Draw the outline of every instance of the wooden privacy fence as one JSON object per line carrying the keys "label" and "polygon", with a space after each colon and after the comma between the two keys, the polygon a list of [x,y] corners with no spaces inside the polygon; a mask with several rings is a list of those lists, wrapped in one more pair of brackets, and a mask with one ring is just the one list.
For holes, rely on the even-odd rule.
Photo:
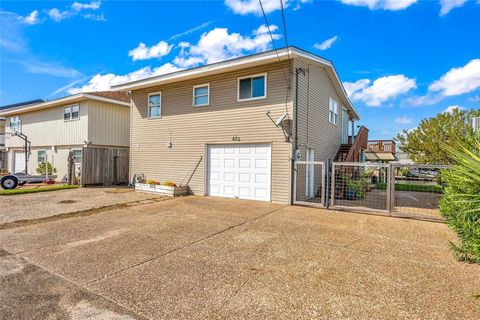
{"label": "wooden privacy fence", "polygon": [[129,166],[129,148],[99,147],[83,147],[82,154],[81,185],[102,185],[106,186],[122,184],[128,184],[129,174],[128,170]]}

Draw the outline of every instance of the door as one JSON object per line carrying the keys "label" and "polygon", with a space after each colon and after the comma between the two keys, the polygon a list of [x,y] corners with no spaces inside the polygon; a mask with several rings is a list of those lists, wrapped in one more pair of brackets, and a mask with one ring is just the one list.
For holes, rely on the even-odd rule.
{"label": "door", "polygon": [[233,145],[227,145],[209,146],[208,151],[208,187],[207,194],[213,196],[266,201],[270,201],[271,179],[271,146],[267,144],[252,144],[244,145],[237,144]]}
{"label": "door", "polygon": [[25,172],[25,153],[23,152],[15,152],[14,171],[14,173],[23,172]]}
{"label": "door", "polygon": [[309,162],[314,162],[314,149],[312,148],[307,148],[306,157],[307,164],[306,165],[306,198],[309,199],[314,198],[314,164]]}

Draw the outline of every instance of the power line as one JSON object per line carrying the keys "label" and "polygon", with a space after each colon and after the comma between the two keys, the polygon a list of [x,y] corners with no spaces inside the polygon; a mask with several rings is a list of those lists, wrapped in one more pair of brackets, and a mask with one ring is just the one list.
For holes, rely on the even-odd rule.
{"label": "power line", "polygon": [[[275,42],[269,25],[268,20],[265,13],[262,2],[261,0],[258,0],[260,5],[263,16],[273,45],[278,61],[281,62]],[[282,67],[282,72],[283,74],[288,88],[290,88],[290,83]],[[287,49],[287,56],[288,54],[288,47]],[[282,4],[282,9],[283,7],[283,2]]]}
{"label": "power line", "polygon": [[[284,9],[283,0],[279,0],[281,5],[281,9],[283,25],[285,40],[287,49],[289,46],[288,42],[287,29],[285,15]],[[287,55],[289,55],[288,49],[287,51]]]}

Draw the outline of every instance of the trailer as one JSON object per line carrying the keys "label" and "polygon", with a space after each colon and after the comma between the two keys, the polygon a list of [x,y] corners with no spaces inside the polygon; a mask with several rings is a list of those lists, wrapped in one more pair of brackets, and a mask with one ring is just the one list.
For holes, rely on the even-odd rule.
{"label": "trailer", "polygon": [[11,190],[24,185],[27,183],[41,183],[56,178],[56,176],[31,175],[23,173],[18,173],[14,174],[8,174],[0,178],[0,185],[3,189],[7,190]]}

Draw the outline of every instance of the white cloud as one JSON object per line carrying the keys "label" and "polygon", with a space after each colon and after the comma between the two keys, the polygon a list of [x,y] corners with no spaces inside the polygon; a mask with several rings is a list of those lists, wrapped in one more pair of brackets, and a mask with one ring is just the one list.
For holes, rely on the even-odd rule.
{"label": "white cloud", "polygon": [[174,40],[202,29],[207,27],[208,26],[213,22],[211,21],[207,21],[197,26],[183,32],[178,33],[171,36],[168,40],[169,41]]}
{"label": "white cloud", "polygon": [[145,67],[140,69],[123,75],[107,74],[103,75],[99,74],[95,75],[88,83],[81,87],[74,87],[69,89],[68,92],[70,94],[74,94],[82,92],[107,91],[111,89],[111,86],[122,83],[141,79],[164,74],[169,73],[180,70],[179,68],[170,63],[167,63],[157,68]]}
{"label": "white cloud", "polygon": [[367,87],[370,82],[370,80],[368,79],[362,79],[355,82],[347,82],[343,83],[343,84],[348,96],[350,96],[354,93],[358,91]]}
{"label": "white cloud", "polygon": [[87,13],[82,15],[83,18],[88,19],[95,21],[100,21],[105,22],[106,20],[106,19],[103,13],[99,14],[97,14]]}
{"label": "white cloud", "polygon": [[371,10],[375,10],[380,9],[393,11],[402,10],[407,8],[417,2],[419,0],[340,0],[342,4],[357,6],[362,6],[367,7]]}
{"label": "white cloud", "polygon": [[404,125],[411,124],[413,121],[413,119],[406,116],[401,116],[403,117],[396,117],[394,120],[395,123],[398,124]]}
{"label": "white cloud", "polygon": [[[197,44],[193,45],[186,42],[181,42],[182,50],[179,56],[173,61],[181,67],[186,68],[205,63],[212,63],[237,57],[249,53],[253,53],[265,51],[271,48],[271,38],[265,25],[263,25],[252,32],[252,36],[243,36],[238,33],[229,33],[228,28],[216,28],[202,34]],[[279,39],[280,35],[274,32],[279,28],[271,24],[272,38]]]}
{"label": "white cloud", "polygon": [[82,74],[78,70],[71,68],[61,66],[59,63],[49,62],[45,62],[33,60],[29,61],[20,61],[25,67],[28,72],[34,74],[44,74],[52,76],[63,77],[68,78],[72,78],[80,76]]}
{"label": "white cloud", "polygon": [[397,97],[417,87],[415,79],[411,79],[401,74],[399,75],[386,76],[376,79],[373,83],[368,79],[362,79],[353,83],[347,82],[344,85],[350,97],[353,101],[362,101],[369,106],[379,106],[389,100]]}
{"label": "white cloud", "polygon": [[[238,33],[229,33],[228,28],[215,28],[202,34],[196,45],[183,41],[175,46],[180,49],[179,54],[174,58],[173,63],[167,63],[159,67],[153,69],[149,66],[123,75],[109,74],[97,74],[85,85],[78,87],[72,87],[67,91],[71,94],[83,92],[109,90],[112,85],[118,84],[168,73],[180,70],[185,68],[228,59],[243,55],[267,50],[271,48],[271,39],[267,29],[263,24],[249,34],[244,36]],[[162,41],[156,46],[159,46],[158,51],[152,50],[155,46],[150,48],[141,43],[136,49],[130,51],[129,55],[137,59],[156,56],[172,49],[172,45],[168,45],[166,42]],[[274,32],[279,28],[273,24],[271,27],[273,38],[277,40],[281,36]]]}
{"label": "white cloud", "polygon": [[460,7],[461,7],[468,1],[466,0],[440,0],[441,9],[440,12],[440,16],[444,16],[448,14],[449,12],[455,8]]}
{"label": "white cloud", "polygon": [[[253,14],[258,16],[262,15],[262,12],[260,4],[258,0],[225,0],[225,5],[231,9],[234,13],[242,15]],[[281,9],[281,5],[280,0],[263,0],[262,3],[265,14],[268,14],[274,11]],[[284,0],[284,7],[288,6],[289,2],[288,0]]]}
{"label": "white cloud", "polygon": [[428,88],[428,92],[423,96],[412,97],[406,100],[408,104],[415,106],[430,105],[440,102],[447,97],[460,95],[480,89],[480,59],[473,59],[465,65],[461,67],[453,68],[444,74],[437,80],[430,84]]}
{"label": "white cloud", "polygon": [[59,9],[55,8],[51,9],[48,12],[49,17],[56,22],[60,22],[65,19],[71,16],[71,12],[67,10],[65,11],[60,11]]}
{"label": "white cloud", "polygon": [[71,6],[72,9],[76,11],[87,10],[85,9],[95,10],[99,9],[101,6],[101,1],[92,1],[89,3],[84,3],[74,2]]}
{"label": "white cloud", "polygon": [[[47,13],[49,17],[53,20],[58,23],[65,19],[73,17],[78,15],[81,11],[89,10],[93,11],[98,10],[101,6],[101,1],[92,1],[89,3],[85,3],[73,2],[67,9],[63,10],[57,9],[59,8],[54,8],[50,9]],[[103,14],[98,15],[90,13],[85,13],[87,14],[80,15],[84,18],[97,21],[106,21],[106,20]]]}
{"label": "white cloud", "polygon": [[453,68],[449,70],[449,71],[442,75],[440,79],[432,83],[429,87],[429,91],[438,93],[444,96],[453,96],[471,92],[480,88],[480,59],[473,59],[463,67]]}
{"label": "white cloud", "polygon": [[33,10],[29,15],[24,17],[20,16],[19,15],[19,20],[23,23],[27,24],[32,25],[40,23],[39,15],[39,11],[37,10]]}
{"label": "white cloud", "polygon": [[319,50],[325,50],[329,49],[338,38],[338,36],[335,36],[328,39],[327,39],[321,43],[315,43],[313,47]]}
{"label": "white cloud", "polygon": [[165,56],[169,54],[173,46],[164,41],[161,41],[155,45],[151,47],[147,47],[144,43],[140,43],[136,48],[129,51],[128,56],[132,57],[133,61],[141,60],[145,60],[155,58],[159,58]]}
{"label": "white cloud", "polygon": [[462,106],[456,105],[450,105],[452,106],[448,106],[443,112],[444,113],[453,113],[455,109],[456,110],[460,110],[458,111],[465,110],[466,110],[466,108]]}

